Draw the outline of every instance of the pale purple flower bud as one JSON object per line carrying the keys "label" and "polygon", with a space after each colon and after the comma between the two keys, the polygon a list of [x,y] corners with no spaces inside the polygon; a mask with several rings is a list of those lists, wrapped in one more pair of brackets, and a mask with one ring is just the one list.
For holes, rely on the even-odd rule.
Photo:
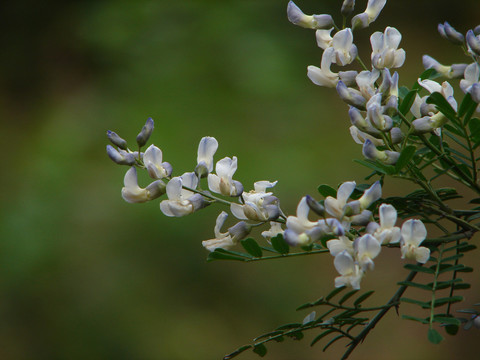
{"label": "pale purple flower bud", "polygon": [[325,208],[318,202],[312,197],[310,195],[306,195],[306,202],[309,208],[318,215],[321,216],[325,216]]}
{"label": "pale purple flower bud", "polygon": [[378,150],[375,146],[371,141],[367,139],[363,146],[362,152],[365,157],[371,160],[378,160],[388,165],[394,165],[397,161],[400,153],[387,150],[383,151]]}
{"label": "pale purple flower bud", "polygon": [[151,135],[154,129],[154,122],[152,118],[148,118],[140,133],[137,136],[136,140],[139,147],[143,147],[147,142]]}
{"label": "pale purple flower bud", "polygon": [[443,25],[443,31],[445,35],[445,38],[454,44],[459,45],[463,45],[464,41],[465,40],[463,35],[454,28],[447,22],[446,21]]}
{"label": "pale purple flower bud", "polygon": [[135,163],[135,159],[134,155],[123,150],[119,151],[112,146],[111,145],[107,145],[106,149],[107,153],[111,160],[120,165],[132,165]]}
{"label": "pale purple flower bud", "polygon": [[157,198],[166,193],[166,185],[163,181],[159,180],[157,180],[148,185],[145,189],[146,189],[146,194],[149,200],[151,200]]}
{"label": "pale purple flower bud", "polygon": [[361,29],[368,27],[370,23],[369,20],[368,14],[364,13],[360,13],[362,14],[355,15],[351,20],[352,30],[356,30]]}
{"label": "pale purple flower bud", "polygon": [[243,221],[239,222],[233,226],[227,229],[228,233],[237,241],[244,239],[251,232],[252,226]]}
{"label": "pale purple flower bud", "polygon": [[466,35],[466,40],[470,51],[474,53],[475,55],[480,56],[480,38],[474,34],[475,33],[471,30],[469,30]]}
{"label": "pale purple flower bud", "polygon": [[396,127],[393,127],[390,131],[390,133],[393,145],[394,144],[398,144],[402,142],[404,138],[404,135],[400,128]]}
{"label": "pale purple flower bud", "polygon": [[358,74],[358,72],[353,70],[348,70],[350,71],[339,71],[338,75],[339,75],[341,81],[347,86],[355,86],[356,84],[356,78]]}
{"label": "pale purple flower bud", "polygon": [[364,108],[366,101],[365,99],[358,90],[353,89],[349,88],[341,81],[340,80],[337,84],[336,88],[340,98],[348,104],[358,108]]}
{"label": "pale purple flower bud", "polygon": [[475,103],[480,103],[480,83],[476,83],[472,85],[469,91],[473,101],[477,102]]}
{"label": "pale purple flower bud", "polygon": [[107,131],[107,136],[112,143],[121,149],[126,150],[127,150],[127,142],[117,134],[115,132],[108,130]]}
{"label": "pale purple flower bud", "polygon": [[367,4],[366,10],[362,13],[357,15],[352,18],[352,26],[353,30],[359,29],[367,27],[371,23],[376,20],[376,19],[385,5],[387,0],[369,0]]}
{"label": "pale purple flower bud", "polygon": [[302,10],[292,1],[289,1],[287,8],[287,12],[288,20],[294,24],[305,28],[314,29],[327,29],[333,26],[334,22],[331,16],[327,14],[317,15],[308,15],[304,14]]}
{"label": "pale purple flower bud", "polygon": [[476,26],[473,30],[473,31],[476,36],[480,35],[480,25]]}
{"label": "pale purple flower bud", "polygon": [[353,12],[355,4],[355,0],[344,0],[344,1],[341,8],[341,12],[343,16],[348,16]]}

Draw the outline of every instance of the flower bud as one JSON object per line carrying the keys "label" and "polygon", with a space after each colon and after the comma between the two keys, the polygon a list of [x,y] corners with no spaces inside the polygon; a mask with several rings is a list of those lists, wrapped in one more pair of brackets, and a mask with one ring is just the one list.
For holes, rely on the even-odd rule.
{"label": "flower bud", "polygon": [[466,35],[466,40],[470,51],[474,53],[475,55],[480,56],[480,38],[474,34],[475,33],[471,30],[469,30]]}
{"label": "flower bud", "polygon": [[289,1],[287,8],[287,12],[288,20],[294,24],[305,28],[314,29],[327,29],[333,26],[334,24],[332,17],[329,15],[308,15],[304,14],[302,10],[292,1]]}
{"label": "flower bud", "polygon": [[243,221],[241,221],[231,227],[227,230],[230,235],[237,241],[244,239],[251,232],[252,226]]}
{"label": "flower bud", "polygon": [[473,30],[473,31],[476,36],[480,35],[480,25],[476,26]]}
{"label": "flower bud", "polygon": [[439,24],[439,28],[438,28],[441,35],[446,39],[452,43],[458,45],[463,45],[464,41],[464,36],[454,28],[447,22],[446,21],[441,29],[441,24]]}
{"label": "flower bud", "polygon": [[358,74],[358,72],[353,70],[348,70],[350,71],[339,71],[338,74],[341,81],[347,86],[355,86],[356,84],[356,78]]}
{"label": "flower bud", "polygon": [[396,127],[393,127],[390,131],[390,133],[393,145],[394,144],[398,144],[402,142],[404,138],[403,132],[402,132],[400,128]]}
{"label": "flower bud", "polygon": [[108,130],[107,131],[107,136],[112,143],[121,149],[126,150],[127,150],[127,142],[117,134],[115,132]]}
{"label": "flower bud", "polygon": [[471,87],[469,91],[473,101],[477,103],[480,103],[480,83],[474,83]]}
{"label": "flower bud", "polygon": [[201,209],[206,207],[206,206],[210,205],[210,202],[207,202],[204,197],[200,194],[197,193],[188,198],[188,201],[192,204],[193,208],[193,211],[191,212],[194,212]]}
{"label": "flower bud", "polygon": [[309,195],[306,195],[306,202],[310,209],[318,215],[323,217],[324,215],[325,217],[325,209],[322,205]]}
{"label": "flower bud", "polygon": [[106,149],[107,153],[111,160],[120,165],[132,165],[135,163],[135,159],[134,155],[123,150],[120,150],[120,152],[112,146],[111,145],[107,145]]}
{"label": "flower bud", "polygon": [[139,147],[143,147],[147,142],[151,135],[154,129],[154,122],[152,118],[148,118],[140,133],[137,136],[136,140]]}
{"label": "flower bud", "polygon": [[353,31],[365,28],[369,26],[369,19],[367,14],[366,13],[362,13],[357,15],[356,15],[352,18],[351,22],[352,28]]}
{"label": "flower bud", "polygon": [[157,198],[166,193],[166,185],[163,181],[159,180],[153,182],[146,187],[146,194],[149,200],[151,200]]}
{"label": "flower bud", "polygon": [[348,88],[341,80],[337,84],[336,88],[340,98],[348,104],[357,108],[364,108],[365,106],[366,101],[364,97],[362,96],[358,90]]}
{"label": "flower bud", "polygon": [[383,151],[378,150],[375,146],[371,141],[367,139],[363,146],[362,152],[365,157],[371,160],[378,160],[388,165],[394,165],[397,161],[400,155],[400,153],[387,150]]}
{"label": "flower bud", "polygon": [[344,0],[344,1],[341,8],[341,12],[343,16],[347,16],[351,14],[353,12],[355,4],[355,0]]}

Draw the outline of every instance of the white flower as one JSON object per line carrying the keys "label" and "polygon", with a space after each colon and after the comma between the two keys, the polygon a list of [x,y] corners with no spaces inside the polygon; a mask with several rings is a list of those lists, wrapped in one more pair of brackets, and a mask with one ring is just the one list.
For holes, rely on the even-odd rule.
{"label": "white flower", "polygon": [[457,103],[453,95],[453,87],[445,80],[441,85],[433,80],[425,79],[424,80],[418,79],[418,82],[420,85],[431,93],[438,92],[443,96],[456,112],[457,110]]}
{"label": "white flower", "polygon": [[355,257],[360,267],[363,271],[367,270],[373,270],[374,266],[373,259],[380,253],[381,249],[381,245],[376,238],[369,234],[368,234],[356,239],[354,242]]}
{"label": "white flower", "polygon": [[360,282],[364,274],[364,273],[360,268],[355,262],[351,255],[345,250],[335,256],[334,263],[335,268],[341,276],[335,278],[335,287],[350,286],[354,289],[360,289]]}
{"label": "white flower", "polygon": [[367,133],[360,131],[356,126],[352,125],[349,129],[352,137],[354,141],[358,144],[359,144],[363,145],[364,143],[367,139],[371,141],[375,146],[383,146],[384,144],[383,140],[375,138]]}
{"label": "white flower", "polygon": [[307,67],[307,75],[311,81],[315,84],[320,86],[331,87],[335,87],[339,80],[339,74],[335,73],[330,70],[331,65],[335,60],[336,55],[334,47],[329,47],[323,52],[322,57],[321,64],[320,68],[311,65]]}
{"label": "white flower", "polygon": [[367,226],[367,232],[373,235],[381,244],[398,243],[401,237],[400,227],[394,227],[397,219],[397,212],[395,208],[391,205],[387,204],[382,204],[379,209],[380,224],[372,222]]}
{"label": "white flower", "polygon": [[474,56],[479,56],[480,54],[480,36],[476,35],[474,31],[469,29],[466,35],[466,40],[468,47],[468,52]]}
{"label": "white flower", "polygon": [[198,179],[194,172],[188,172],[190,173],[185,173],[180,177],[175,177],[170,180],[166,187],[166,191],[168,198],[160,203],[160,210],[167,216],[174,217],[172,216],[178,217],[190,214],[206,205],[201,194],[197,194],[183,188],[183,186],[193,189],[195,189],[198,183]]}
{"label": "white flower", "polygon": [[280,234],[284,234],[284,230],[282,228],[282,224],[277,222],[270,222],[270,229],[262,232],[261,234],[269,243],[271,239]]}
{"label": "white flower", "polygon": [[237,158],[234,156],[232,159],[227,157],[218,161],[216,165],[216,171],[217,175],[213,174],[208,174],[208,185],[210,190],[217,193],[227,196],[231,196],[235,197],[240,195],[243,191],[243,187],[241,183],[232,179],[234,174],[237,169]]}
{"label": "white flower", "polygon": [[426,229],[424,225],[420,220],[410,219],[405,222],[402,227],[401,232],[402,237],[400,241],[402,258],[412,259],[418,262],[423,264],[427,262],[430,256],[430,251],[428,248],[419,246],[423,241],[426,237],[427,233]]}
{"label": "white flower", "polygon": [[465,78],[460,81],[460,87],[462,91],[466,93],[470,91],[472,85],[479,82],[480,72],[480,68],[478,64],[474,62],[466,67],[464,73],[464,77]]}
{"label": "white flower", "polygon": [[148,201],[157,198],[165,193],[165,184],[160,180],[155,181],[145,188],[139,187],[137,178],[136,167],[131,167],[126,173],[124,180],[124,186],[121,191],[123,199],[128,202],[133,203],[140,203]]}
{"label": "white flower", "polygon": [[376,94],[376,88],[375,83],[380,76],[380,73],[376,68],[371,71],[365,70],[359,73],[356,78],[356,82],[358,86],[360,92],[366,100],[369,100],[372,96]]}
{"label": "white flower", "polygon": [[443,76],[450,79],[455,78],[461,77],[464,73],[467,64],[453,64],[450,66],[443,65],[433,58],[425,54],[422,58],[423,65],[426,70],[432,68]]}
{"label": "white flower", "polygon": [[319,47],[325,50],[330,47],[334,49],[334,57],[332,62],[342,66],[349,64],[354,61],[358,53],[357,48],[353,43],[353,34],[351,29],[347,28],[337,32],[332,38],[330,34],[333,28],[327,30],[317,30],[316,35],[317,43]]}
{"label": "white flower", "polygon": [[381,104],[382,98],[382,94],[378,93],[370,98],[366,105],[367,112],[367,116],[371,124],[377,129],[383,132],[389,131],[393,126],[393,119],[389,116],[384,114],[384,110]]}
{"label": "white flower", "polygon": [[341,236],[337,239],[328,240],[326,244],[332,256],[336,256],[340,253],[345,250],[351,255],[354,256],[353,241],[349,240],[349,238],[345,236]]}
{"label": "white flower", "polygon": [[337,193],[337,198],[333,198],[332,196],[328,196],[325,200],[324,205],[327,212],[331,215],[338,219],[342,219],[344,215],[345,207],[347,201],[354,190],[356,185],[354,181],[350,182],[345,182],[338,188]]}
{"label": "white flower", "polygon": [[238,242],[240,240],[247,236],[250,231],[250,227],[246,224],[244,222],[240,222],[223,233],[220,231],[228,216],[226,212],[222,211],[217,218],[216,223],[214,230],[215,238],[213,239],[202,241],[202,245],[209,251],[213,251],[218,248],[228,249],[236,245]]}
{"label": "white flower", "polygon": [[213,171],[213,157],[218,148],[218,144],[217,140],[213,137],[203,137],[200,142],[198,147],[197,156],[197,165],[195,171],[196,174],[202,177],[204,177],[208,174]]}
{"label": "white flower", "polygon": [[324,232],[317,222],[313,222],[308,219],[310,208],[307,203],[306,197],[303,197],[297,207],[296,216],[288,216],[286,223],[287,228],[284,233],[284,237],[287,243],[291,246],[305,246],[311,244],[322,236]]}
{"label": "white flower", "polygon": [[385,5],[387,0],[369,0],[367,4],[366,10],[362,13],[357,15],[352,18],[352,29],[359,29],[367,27],[371,23],[376,20],[376,19]]}
{"label": "white flower", "polygon": [[380,32],[376,32],[369,38],[372,46],[372,54],[371,56],[372,66],[377,69],[392,68],[398,68],[402,66],[405,60],[405,51],[402,49],[397,49],[402,37],[399,31],[392,27],[387,27],[383,34]]}
{"label": "white flower", "polygon": [[156,179],[161,179],[170,176],[172,172],[172,166],[167,162],[162,162],[162,151],[157,147],[153,145],[150,145],[145,152],[143,157],[143,161],[145,166],[146,167],[150,177]]}
{"label": "white flower", "polygon": [[304,14],[300,8],[292,1],[289,1],[287,8],[287,14],[289,21],[296,25],[306,28],[313,29],[321,29],[330,28],[333,24],[333,20],[331,16],[326,14],[318,15],[308,15]]}
{"label": "white flower", "polygon": [[231,206],[231,211],[234,216],[242,220],[250,220],[263,222],[276,219],[281,213],[279,206],[279,201],[277,197],[273,196],[271,192],[266,192],[266,189],[275,186],[277,182],[259,181],[254,184],[254,190],[247,193],[243,192],[242,197],[244,201],[244,205],[232,203]]}
{"label": "white flower", "polygon": [[389,165],[394,165],[397,161],[401,153],[397,152],[388,150],[382,151],[377,149],[373,143],[369,140],[367,138],[362,148],[362,152],[365,157],[371,160],[378,160],[383,163]]}

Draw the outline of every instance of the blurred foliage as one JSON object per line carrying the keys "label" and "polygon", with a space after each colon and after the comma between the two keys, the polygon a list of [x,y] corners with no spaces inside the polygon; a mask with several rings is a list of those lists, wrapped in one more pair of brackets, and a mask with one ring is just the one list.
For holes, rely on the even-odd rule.
{"label": "blurred foliage", "polygon": [[[312,32],[289,25],[285,13],[287,1],[114,1],[110,0],[69,2],[25,0],[0,4],[0,33],[3,55],[0,60],[1,140],[4,151],[0,239],[0,359],[218,359],[259,332],[282,322],[301,320],[305,315],[293,311],[300,303],[317,298],[332,288],[334,272],[330,259],[311,258],[259,264],[205,263],[207,254],[199,241],[212,237],[217,209],[209,208],[188,218],[168,219],[160,213],[157,202],[140,205],[126,204],[119,196],[125,169],[114,165],[105,155],[106,129],[112,129],[131,141],[149,115],[157,121],[152,141],[161,148],[177,175],[194,168],[198,142],[203,135],[215,136],[221,144],[216,158],[235,155],[239,158],[238,178],[248,190],[256,180],[280,180],[275,190],[286,210],[293,214],[299,198],[322,182],[333,185],[346,180],[361,180],[367,173],[351,159],[361,157],[360,148],[350,140],[346,107],[331,90],[314,87],[305,76],[307,65],[321,61]],[[405,37],[401,45],[407,50],[407,63],[400,81],[410,84],[421,71],[420,57],[426,50],[441,62],[460,61],[436,33],[436,23],[447,20],[462,31],[477,25],[480,6],[477,1],[407,1],[390,1],[373,28],[379,30],[388,25],[397,27]],[[462,334],[441,347],[432,347],[409,322],[395,322],[395,332],[385,323],[357,352],[358,358],[389,352],[389,359],[403,359],[405,342],[423,359],[457,359],[475,350],[475,332]],[[381,269],[365,281],[365,289],[382,286],[378,292],[387,298],[403,272],[400,261],[392,268],[388,256],[376,265],[392,273],[384,278]],[[271,359],[318,359],[319,350],[291,344],[270,350]],[[297,1],[306,12],[335,12],[341,1]],[[368,31],[361,32],[357,42],[368,49]],[[335,358],[335,350],[323,357]],[[367,2],[357,1],[358,10]]]}

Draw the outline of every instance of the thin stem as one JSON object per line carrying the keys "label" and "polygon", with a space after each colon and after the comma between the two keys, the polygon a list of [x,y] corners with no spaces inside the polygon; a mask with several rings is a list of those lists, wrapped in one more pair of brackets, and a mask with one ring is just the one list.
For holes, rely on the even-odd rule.
{"label": "thin stem", "polygon": [[196,189],[195,189],[182,185],[182,188],[189,191],[199,194],[205,197],[220,203],[230,206],[233,203],[223,199],[215,197],[215,196],[205,193]]}
{"label": "thin stem", "polygon": [[437,283],[440,267],[441,262],[440,260],[443,255],[444,244],[442,244],[442,248],[439,252],[439,258],[438,258],[436,267],[435,272],[434,279],[432,287],[432,293],[430,309],[429,328],[432,329],[433,327],[434,311],[435,307],[436,293],[436,289]]}
{"label": "thin stem", "polygon": [[277,255],[258,257],[260,258],[249,258],[244,260],[245,262],[249,262],[267,260],[283,258],[301,256],[311,255],[323,253],[329,253],[329,249],[322,249],[320,250],[314,250],[305,252],[297,253],[292,253]]}
{"label": "thin stem", "polygon": [[[366,337],[369,333],[383,317],[391,308],[397,306],[400,298],[409,286],[403,285],[399,287],[399,288],[385,306],[377,314],[359,334],[355,338],[348,346],[347,350],[344,354],[341,359],[346,360],[353,351]],[[414,278],[418,272],[411,271],[405,280],[407,282],[411,282]]]}

